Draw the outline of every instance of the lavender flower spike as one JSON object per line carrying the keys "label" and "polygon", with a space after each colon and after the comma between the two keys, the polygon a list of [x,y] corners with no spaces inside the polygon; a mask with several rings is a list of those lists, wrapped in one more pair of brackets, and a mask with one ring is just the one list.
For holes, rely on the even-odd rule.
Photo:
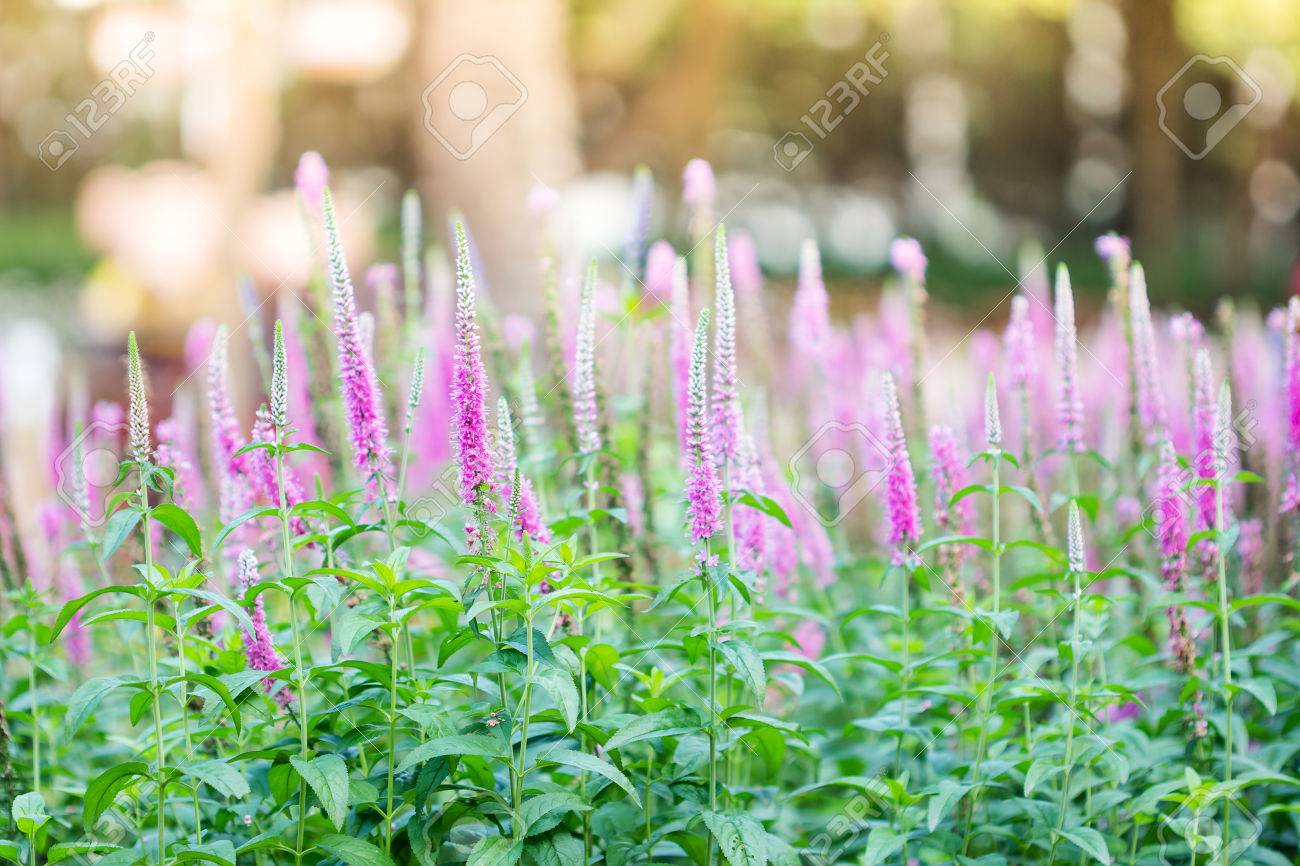
{"label": "lavender flower spike", "polygon": [[714,368],[712,401],[713,417],[713,435],[717,458],[724,463],[736,462],[741,438],[741,410],[737,387],[736,360],[736,318],[735,299],[730,272],[725,228],[719,224],[716,232],[715,261],[716,292],[715,297],[717,316],[714,338]]}
{"label": "lavender flower spike", "polygon": [[494,510],[489,494],[493,479],[493,462],[489,447],[486,374],[481,359],[476,306],[476,293],[468,240],[463,223],[457,221],[455,228],[457,250],[456,263],[457,296],[455,330],[456,340],[452,374],[451,397],[453,413],[452,424],[460,473],[461,494],[465,503]]}
{"label": "lavender flower spike", "polygon": [[150,436],[150,425],[144,374],[135,332],[131,331],[128,336],[128,360],[129,432],[130,449],[135,460],[140,463],[148,461],[151,453]]}
{"label": "lavender flower spike", "polygon": [[355,295],[337,225],[330,190],[325,188],[322,199],[328,248],[329,272],[333,290],[334,312],[334,329],[339,357],[339,378],[354,451],[354,466],[363,473],[370,494],[387,496],[387,480],[392,474],[391,456],[387,442],[388,434],[386,420],[371,355],[364,342],[356,305]]}
{"label": "lavender flower spike", "polygon": [[1130,318],[1132,331],[1133,359],[1138,417],[1148,446],[1153,446],[1161,440],[1166,422],[1163,403],[1159,389],[1155,332],[1153,327],[1144,271],[1140,264],[1134,263],[1130,268],[1129,284]]}
{"label": "lavender flower spike", "polygon": [[1004,338],[1007,364],[1011,387],[1018,391],[1029,387],[1034,361],[1034,338],[1028,296],[1022,293],[1017,295],[1012,299],[1010,316]]}
{"label": "lavender flower spike", "polygon": [[807,239],[802,243],[797,286],[790,316],[790,342],[797,352],[817,364],[824,358],[830,335],[829,300],[822,273],[819,250],[815,240]]}
{"label": "lavender flower spike", "polygon": [[917,487],[908,451],[895,380],[891,372],[885,372],[882,383],[886,426],[886,445],[889,451],[890,462],[886,484],[886,503],[890,526],[888,541],[895,548],[893,558],[895,564],[900,565],[913,561],[915,555],[907,548],[919,540],[921,524]]}
{"label": "lavender flower spike", "polygon": [[900,237],[891,242],[889,254],[892,267],[902,276],[914,283],[919,285],[924,283],[926,270],[928,262],[918,241],[909,237]]}
{"label": "lavender flower spike", "polygon": [[[243,631],[243,639],[246,664],[251,671],[276,671],[286,665],[275,648],[272,637],[267,626],[264,605],[264,594],[259,594],[255,600],[251,619],[253,626],[253,632]],[[257,558],[252,549],[243,549],[238,556],[238,572],[241,591],[246,594],[259,580]],[[292,693],[286,688],[277,693],[276,700],[282,707],[292,701]],[[275,679],[268,677],[263,679],[263,688],[268,694],[276,684]]]}
{"label": "lavender flower spike", "polygon": [[1083,407],[1078,376],[1077,343],[1074,301],[1068,272],[1063,264],[1057,267],[1055,295],[1056,343],[1056,357],[1058,377],[1058,446],[1062,451],[1078,453],[1083,451]]}
{"label": "lavender flower spike", "polygon": [[595,454],[602,446],[599,425],[599,413],[597,400],[595,338],[595,288],[597,276],[597,268],[594,259],[589,265],[582,289],[576,340],[574,366],[573,409],[578,451],[583,454]]}
{"label": "lavender flower spike", "polygon": [[706,361],[709,320],[709,310],[701,312],[695,332],[690,362],[688,384],[687,440],[688,449],[687,508],[692,543],[699,543],[714,535],[721,527],[721,508],[720,487],[707,420],[708,399],[706,377]]}

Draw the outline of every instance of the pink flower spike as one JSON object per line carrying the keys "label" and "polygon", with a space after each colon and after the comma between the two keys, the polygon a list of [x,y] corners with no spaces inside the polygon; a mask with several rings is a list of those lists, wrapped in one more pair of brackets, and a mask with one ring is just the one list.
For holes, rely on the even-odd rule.
{"label": "pink flower spike", "polygon": [[1129,281],[1130,318],[1132,331],[1133,357],[1132,361],[1135,380],[1138,415],[1146,443],[1149,447],[1157,444],[1163,437],[1166,420],[1158,381],[1157,350],[1144,272],[1139,263],[1131,266]]}
{"label": "pink flower spike", "polygon": [[314,212],[320,212],[323,202],[323,195],[329,183],[329,169],[323,157],[317,151],[307,151],[302,154],[294,174],[295,187],[305,207]]}
{"label": "pink flower spike", "polygon": [[806,239],[801,249],[798,280],[790,317],[790,342],[795,351],[801,356],[820,366],[830,341],[829,299],[823,279],[818,246],[814,240]]}
{"label": "pink flower spike", "polygon": [[928,261],[919,242],[912,238],[902,237],[894,240],[891,244],[889,252],[891,265],[899,275],[917,284],[924,284]]}
{"label": "pink flower spike", "polygon": [[452,424],[460,477],[461,496],[466,504],[494,511],[495,507],[489,495],[493,479],[493,460],[489,448],[487,413],[487,380],[481,357],[477,318],[475,281],[470,259],[469,242],[462,222],[455,224],[457,295],[455,333],[455,352],[451,386]]}
{"label": "pink flower spike", "polygon": [[689,385],[693,332],[690,323],[693,318],[689,293],[689,284],[685,259],[677,258],[673,269],[670,314],[670,345],[669,350],[673,390],[677,412],[679,444],[685,466],[689,458],[688,433]]}
{"label": "pink flower spike", "polygon": [[736,460],[741,434],[741,410],[737,387],[736,358],[736,312],[727,254],[726,229],[720,225],[716,231],[715,262],[716,289],[715,302],[717,317],[714,336],[713,417],[712,431],[717,458],[724,463]]}
{"label": "pink flower spike", "polygon": [[886,445],[889,451],[889,464],[886,485],[886,504],[890,527],[888,538],[890,544],[894,547],[893,560],[896,565],[911,563],[916,555],[909,548],[920,539],[921,520],[919,511],[917,487],[908,451],[895,380],[892,373],[885,372],[882,385],[886,430]]}
{"label": "pink flower spike", "polygon": [[645,291],[651,301],[662,304],[669,303],[674,291],[674,274],[677,258],[672,246],[667,241],[656,241],[650,248],[647,257],[645,272]]}
{"label": "pink flower spike", "polygon": [[689,369],[687,427],[687,509],[692,543],[697,544],[711,537],[721,528],[721,507],[720,486],[707,419],[708,399],[706,376],[706,359],[709,319],[708,309],[701,312],[695,332]]}
{"label": "pink flower spike", "polygon": [[713,169],[708,161],[696,157],[688,162],[683,172],[683,201],[687,206],[695,209],[704,208],[712,209],[716,194],[716,185]]}
{"label": "pink flower spike", "polygon": [[322,199],[329,257],[329,273],[333,289],[334,311],[334,329],[337,341],[340,384],[354,451],[353,462],[365,480],[370,496],[389,496],[388,484],[392,474],[391,456],[387,442],[387,424],[378,382],[358,317],[355,295],[337,226],[330,190],[325,188]]}
{"label": "pink flower spike", "polygon": [[[253,628],[251,633],[246,630],[242,632],[247,668],[256,671],[277,671],[286,664],[275,648],[273,639],[267,626],[263,594],[259,594],[255,600],[251,617]],[[238,570],[241,595],[246,594],[259,580],[257,557],[251,548],[240,551],[238,559]],[[283,706],[292,702],[292,693],[285,687],[276,694],[276,701]],[[276,679],[268,677],[263,680],[264,690],[269,694],[276,684]]]}
{"label": "pink flower spike", "polygon": [[1083,406],[1078,375],[1077,348],[1077,338],[1074,301],[1068,272],[1063,264],[1057,267],[1055,295],[1056,343],[1056,357],[1058,380],[1058,446],[1063,452],[1078,453],[1084,451],[1083,434]]}

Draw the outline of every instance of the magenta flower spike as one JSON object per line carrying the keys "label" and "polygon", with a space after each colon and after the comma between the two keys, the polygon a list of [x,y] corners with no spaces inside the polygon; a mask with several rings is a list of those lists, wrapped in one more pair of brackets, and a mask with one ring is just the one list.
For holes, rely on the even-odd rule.
{"label": "magenta flower spike", "polygon": [[790,317],[789,334],[790,342],[796,353],[820,367],[830,339],[829,299],[823,279],[818,246],[814,240],[806,239],[801,249],[798,280]]}
{"label": "magenta flower spike", "polygon": [[689,401],[689,380],[693,335],[690,323],[694,317],[691,310],[686,261],[677,257],[672,276],[670,342],[669,350],[673,390],[677,411],[679,446],[684,459],[689,461],[688,427]]}
{"label": "magenta flower spike", "polygon": [[322,199],[328,248],[329,274],[333,289],[334,313],[334,330],[337,342],[340,385],[354,452],[353,463],[366,482],[370,495],[388,497],[392,469],[391,454],[387,443],[388,432],[379,385],[359,321],[354,290],[338,230],[330,190],[325,188]]}
{"label": "magenta flower spike", "polygon": [[915,556],[909,548],[920,539],[921,524],[916,483],[908,451],[895,380],[891,372],[884,372],[882,385],[886,432],[886,446],[889,452],[889,462],[886,484],[886,505],[890,525],[888,541],[894,547],[893,562],[899,565],[911,562]]}
{"label": "magenta flower spike", "polygon": [[[512,489],[518,464],[513,418],[505,397],[500,397],[497,404],[496,468],[501,498],[508,499],[514,494]],[[535,541],[541,544],[548,544],[552,537],[541,516],[535,493],[528,478],[520,472],[519,476],[518,509],[515,520],[515,534],[521,541],[525,532]]]}
{"label": "magenta flower spike", "polygon": [[[1165,590],[1178,593],[1185,589],[1186,561],[1186,548],[1189,536],[1189,529],[1183,502],[1184,493],[1181,489],[1181,473],[1172,443],[1167,438],[1161,443],[1160,458],[1153,508],[1156,535],[1161,555],[1160,571]],[[1196,651],[1185,610],[1181,605],[1170,605],[1166,610],[1170,633],[1170,655],[1177,669],[1186,673],[1194,667]]]}
{"label": "magenta flower spike", "polygon": [[645,275],[645,291],[651,301],[661,304],[668,304],[672,298],[674,286],[674,273],[677,263],[677,257],[672,245],[665,241],[656,241],[650,248],[646,258]]}
{"label": "magenta flower spike", "polygon": [[713,420],[712,431],[716,456],[722,464],[736,462],[741,438],[741,409],[737,386],[736,357],[736,310],[728,260],[725,228],[719,224],[716,234],[715,257],[715,307],[717,314],[714,336],[714,365],[712,407]]}
{"label": "magenta flower spike", "polygon": [[[280,489],[274,457],[268,449],[257,449],[248,452],[247,456],[249,473],[259,494],[268,504],[278,507],[280,502]],[[270,412],[264,404],[257,410],[251,436],[253,443],[275,443],[275,422]],[[305,500],[302,487],[296,474],[286,461],[283,467],[285,504],[290,508]],[[289,521],[294,535],[306,535],[310,527],[299,517],[294,517]]]}
{"label": "magenta flower spike", "polygon": [[973,523],[972,501],[968,496],[954,505],[949,505],[953,496],[968,485],[965,457],[951,428],[943,425],[936,425],[931,428],[929,436],[930,451],[934,462],[931,470],[934,489],[934,525],[944,534],[970,534]]}
{"label": "magenta flower spike", "polygon": [[457,296],[455,330],[455,352],[451,383],[452,425],[458,463],[461,492],[464,503],[491,511],[495,510],[490,494],[494,470],[488,435],[486,374],[481,357],[476,304],[476,291],[469,246],[463,223],[455,224]]}
{"label": "magenta flower spike", "polygon": [[1285,432],[1286,449],[1291,453],[1288,475],[1280,507],[1282,513],[1289,513],[1300,508],[1300,459],[1295,456],[1300,450],[1300,332],[1300,297],[1293,296],[1288,304],[1284,318],[1285,338],[1285,353],[1284,364],[1286,417]]}
{"label": "magenta flower spike", "polygon": [[[769,519],[759,510],[740,504],[735,509],[733,518],[734,530],[737,548],[735,558],[736,563],[740,568],[757,572],[762,571],[766,557],[766,524]],[[733,480],[735,490],[749,490],[759,496],[765,493],[761,469],[755,445],[751,436],[743,434],[739,443]]]}
{"label": "magenta flower spike", "polygon": [[588,267],[582,289],[575,348],[573,382],[573,409],[578,451],[585,455],[596,454],[602,446],[599,424],[596,377],[595,294],[597,275],[597,267],[594,259]]}
{"label": "magenta flower spike", "polygon": [[1163,439],[1166,420],[1163,402],[1159,388],[1155,331],[1153,327],[1144,271],[1140,264],[1133,263],[1130,270],[1129,283],[1130,317],[1132,331],[1133,357],[1133,371],[1135,379],[1138,415],[1147,446],[1153,446]]}
{"label": "magenta flower spike", "polygon": [[1017,294],[1012,300],[1010,316],[1004,336],[1005,355],[1010,385],[1015,390],[1028,389],[1031,383],[1034,366],[1034,339],[1029,298],[1023,294]]}
{"label": "magenta flower spike", "polygon": [[[1194,364],[1193,386],[1194,394],[1193,417],[1193,469],[1201,480],[1216,478],[1217,449],[1215,440],[1216,408],[1211,360],[1208,349],[1202,348],[1197,351]],[[1194,497],[1197,504],[1198,529],[1212,529],[1215,524],[1215,492],[1211,486],[1205,485],[1197,488]]]}
{"label": "magenta flower spike", "polygon": [[[242,632],[247,668],[256,671],[276,671],[285,666],[285,662],[275,648],[273,639],[267,626],[263,594],[259,594],[255,600],[251,617],[253,628],[251,633],[246,630]],[[238,573],[241,592],[245,595],[259,580],[257,556],[252,549],[243,549],[238,556]],[[284,706],[293,701],[290,689],[280,689],[276,696],[276,702]],[[277,681],[269,677],[263,680],[263,688],[269,694]]]}
{"label": "magenta flower spike", "polygon": [[694,336],[689,371],[687,425],[687,461],[688,471],[686,497],[691,542],[697,544],[707,540],[721,528],[721,508],[720,488],[712,442],[708,427],[708,394],[706,366],[709,314],[707,309],[701,312]]}
{"label": "magenta flower spike", "polygon": [[1056,335],[1056,360],[1058,380],[1057,420],[1058,424],[1058,446],[1063,452],[1078,453],[1084,451],[1083,434],[1083,406],[1078,375],[1077,342],[1074,300],[1068,272],[1063,264],[1058,266],[1056,273],[1055,300]]}

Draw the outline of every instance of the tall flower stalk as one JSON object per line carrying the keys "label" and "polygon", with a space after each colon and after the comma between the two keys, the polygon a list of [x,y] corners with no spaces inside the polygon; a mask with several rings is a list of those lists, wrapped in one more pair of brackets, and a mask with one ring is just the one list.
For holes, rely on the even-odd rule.
{"label": "tall flower stalk", "polygon": [[[1229,449],[1235,446],[1235,436],[1232,426],[1231,389],[1226,380],[1221,385],[1215,418],[1214,459],[1215,478],[1212,487],[1214,498],[1214,525],[1216,544],[1217,574],[1217,614],[1222,664],[1221,692],[1225,710],[1224,738],[1225,744],[1223,787],[1227,790],[1233,778],[1233,694],[1229,595],[1226,566],[1227,550],[1224,493],[1229,467]],[[1229,842],[1230,836],[1231,796],[1224,796],[1222,826],[1223,838],[1221,851],[1223,866],[1228,866],[1232,859]]]}
{"label": "tall flower stalk", "polygon": [[1067,707],[1067,726],[1062,775],[1063,775],[1056,827],[1049,856],[1049,866],[1055,862],[1056,851],[1064,828],[1074,756],[1074,742],[1075,722],[1078,714],[1079,672],[1082,650],[1081,632],[1082,580],[1086,571],[1085,552],[1079,507],[1076,501],[1071,501],[1069,508],[1068,529],[1068,566],[1073,585],[1072,601],[1073,623],[1070,649],[1071,661],[1071,678],[1069,699]]}
{"label": "tall flower stalk", "polygon": [[1055,291],[1055,317],[1056,323],[1055,346],[1058,384],[1057,411],[1058,441],[1057,448],[1068,455],[1069,464],[1070,495],[1076,498],[1079,494],[1077,455],[1084,450],[1083,433],[1083,407],[1078,372],[1077,336],[1074,299],[1068,271],[1063,264],[1057,267]]}
{"label": "tall flower stalk", "polygon": [[972,772],[972,791],[963,838],[962,853],[968,852],[972,824],[980,796],[983,765],[987,744],[990,711],[999,673],[1001,602],[1001,556],[1000,469],[1004,454],[1002,447],[1002,429],[994,376],[990,374],[987,381],[985,404],[985,430],[987,454],[991,464],[991,591],[992,613],[990,617],[988,654],[989,658],[988,679],[980,693],[981,717],[975,761]]}
{"label": "tall flower stalk", "polygon": [[[286,491],[284,460],[287,430],[287,366],[282,321],[276,320],[273,355],[271,419],[274,426],[274,454],[277,494],[276,505],[281,533],[283,579],[291,584],[295,576],[292,535],[292,519]],[[294,667],[298,697],[299,758],[305,763],[308,759],[310,715],[307,694],[310,673],[304,661],[297,607],[297,591],[291,589],[288,600],[293,643]],[[304,855],[307,803],[307,782],[300,774],[299,801],[295,854],[295,862],[300,864]],[[327,225],[333,226],[332,208],[327,190],[324,197]],[[331,265],[335,263],[337,237],[332,234]],[[346,280],[346,265],[342,264],[342,277]],[[340,283],[336,272],[336,300]],[[337,253],[341,258],[341,248]]]}
{"label": "tall flower stalk", "polygon": [[[149,495],[149,476],[151,469],[150,425],[144,373],[136,336],[134,330],[128,334],[128,354],[129,438],[130,452],[138,474],[138,506],[141,516],[141,538],[144,554],[144,572],[146,581],[155,588],[159,576],[155,574]],[[154,602],[146,601],[146,642],[154,733],[158,788],[157,799],[157,859],[159,866],[166,862],[165,820],[166,802],[166,750],[162,719],[162,696],[163,692],[158,673],[158,653]]]}
{"label": "tall flower stalk", "polygon": [[323,194],[324,219],[328,245],[329,273],[333,289],[334,329],[337,340],[340,384],[351,436],[354,465],[361,474],[370,494],[386,503],[391,496],[392,467],[384,409],[371,353],[365,343],[358,315],[354,290],[336,221],[331,194],[327,187]]}

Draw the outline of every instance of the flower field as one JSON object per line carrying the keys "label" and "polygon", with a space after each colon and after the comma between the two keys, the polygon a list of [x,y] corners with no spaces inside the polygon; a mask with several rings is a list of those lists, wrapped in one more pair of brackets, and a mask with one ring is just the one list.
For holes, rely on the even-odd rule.
{"label": "flower field", "polygon": [[[307,153],[296,176],[302,216],[321,254],[303,303],[283,300],[273,321],[190,331],[188,375],[173,394],[151,385],[148,344],[129,337],[120,400],[62,412],[58,497],[37,507],[46,550],[21,539],[6,495],[0,525],[0,859],[22,864],[348,864],[827,866],[831,864],[1293,864],[1300,855],[1300,657],[1294,556],[1300,497],[1300,300],[1263,313],[1223,303],[1213,321],[1149,306],[1145,274],[1122,236],[1096,241],[1111,282],[1105,302],[1076,310],[1068,269],[1043,257],[972,330],[949,334],[927,320],[926,257],[917,240],[898,238],[880,302],[849,317],[832,317],[817,246],[806,241],[792,302],[765,288],[751,238],[722,224],[710,166],[692,161],[682,179],[689,245],[649,239],[650,178],[638,176],[637,220],[624,250],[576,269],[559,248],[537,264],[547,314],[535,321],[495,303],[468,225],[430,231],[414,192],[402,200],[400,264],[372,267],[364,282],[349,268],[322,159]],[[232,360],[254,358],[260,394],[241,402]],[[119,467],[91,474],[88,457],[107,452]]]}

